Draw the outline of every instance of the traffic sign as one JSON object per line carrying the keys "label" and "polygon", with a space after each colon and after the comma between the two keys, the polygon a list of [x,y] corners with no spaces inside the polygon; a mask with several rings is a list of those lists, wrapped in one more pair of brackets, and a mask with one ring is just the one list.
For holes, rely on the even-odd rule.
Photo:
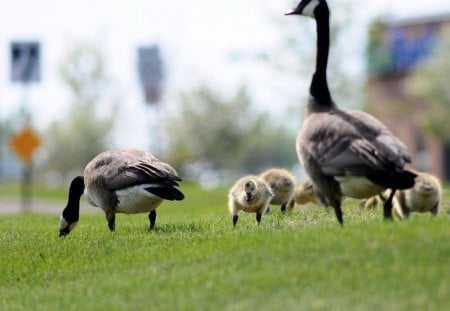
{"label": "traffic sign", "polygon": [[40,43],[33,41],[20,41],[18,42],[12,42],[10,46],[10,53],[11,75],[11,81],[26,84],[32,82],[39,82],[41,78],[40,75]]}
{"label": "traffic sign", "polygon": [[30,126],[26,126],[24,129],[12,137],[10,142],[13,149],[22,161],[27,163],[31,162],[34,152],[38,149],[41,144],[41,139],[34,131]]}

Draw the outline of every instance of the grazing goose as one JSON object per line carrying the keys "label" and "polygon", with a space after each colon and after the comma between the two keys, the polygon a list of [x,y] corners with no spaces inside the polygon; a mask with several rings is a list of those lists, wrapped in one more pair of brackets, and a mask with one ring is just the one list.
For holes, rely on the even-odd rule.
{"label": "grazing goose", "polygon": [[73,230],[79,219],[79,203],[81,195],[85,194],[88,202],[92,205],[101,208],[105,213],[110,231],[115,231],[115,213],[131,214],[149,212],[150,229],[154,228],[156,217],[156,209],[163,200],[183,200],[185,195],[176,188],[181,180],[174,169],[147,151],[131,149],[129,150],[114,150],[101,153],[88,163],[84,171],[84,176],[76,176],[71,183],[69,191],[68,202],[60,217],[60,236],[65,236]]}
{"label": "grazing goose", "polygon": [[326,0],[302,0],[295,9],[285,15],[302,15],[314,18],[316,23],[317,37],[317,44],[316,67],[312,79],[306,117],[298,134],[296,144],[297,154],[307,173],[313,181],[314,186],[326,199],[326,203],[333,207],[339,223],[343,224],[341,202],[344,196],[360,199],[367,198],[380,193],[385,189],[392,189],[391,193],[384,206],[384,218],[391,218],[392,199],[397,189],[411,188],[414,184],[415,174],[404,169],[405,163],[411,162],[411,157],[404,144],[397,138],[378,120],[369,114],[359,111],[344,111],[339,109],[333,101],[328,88],[326,73],[329,49],[329,10]]}

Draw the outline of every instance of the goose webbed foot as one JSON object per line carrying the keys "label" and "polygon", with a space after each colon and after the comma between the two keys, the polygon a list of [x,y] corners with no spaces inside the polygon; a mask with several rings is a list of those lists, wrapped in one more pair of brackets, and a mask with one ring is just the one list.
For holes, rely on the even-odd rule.
{"label": "goose webbed foot", "polygon": [[149,231],[150,230],[154,230],[156,219],[156,215],[157,215],[155,210],[154,210],[150,212],[148,216],[150,223]]}

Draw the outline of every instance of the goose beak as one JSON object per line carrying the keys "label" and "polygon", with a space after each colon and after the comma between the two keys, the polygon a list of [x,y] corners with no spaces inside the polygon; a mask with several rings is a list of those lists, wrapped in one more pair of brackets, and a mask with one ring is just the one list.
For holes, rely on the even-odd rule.
{"label": "goose beak", "polygon": [[69,227],[67,227],[65,228],[60,230],[59,237],[64,237],[70,233],[70,231]]}
{"label": "goose beak", "polygon": [[301,1],[296,8],[292,9],[292,10],[285,13],[286,16],[291,15],[300,15],[302,11],[306,5],[305,1]]}
{"label": "goose beak", "polygon": [[252,199],[252,195],[251,192],[247,192],[246,195],[246,200],[249,204],[250,203]]}
{"label": "goose beak", "polygon": [[294,10],[289,11],[284,14],[286,16],[299,14],[297,12],[296,14],[296,9],[292,9]]}

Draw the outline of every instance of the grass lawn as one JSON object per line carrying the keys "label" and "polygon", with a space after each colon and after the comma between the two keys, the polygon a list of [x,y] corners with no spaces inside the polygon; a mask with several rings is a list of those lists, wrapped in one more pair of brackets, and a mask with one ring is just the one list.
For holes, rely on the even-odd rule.
{"label": "grass lawn", "polygon": [[242,214],[234,231],[226,207],[227,189],[203,190],[189,183],[181,188],[187,196],[185,201],[175,203],[167,202],[159,206],[155,232],[147,232],[148,220],[146,215],[117,216],[115,233],[110,233],[103,215],[82,215],[78,227],[67,238],[58,238],[58,216],[35,214],[0,216],[0,310],[352,310],[448,310],[450,295],[450,237],[449,192],[444,199],[440,216],[433,218],[428,215],[415,215],[408,222],[383,222],[381,210],[360,210],[352,200],[346,203],[344,208],[345,228],[339,227],[332,211],[316,208],[281,216],[278,208],[272,208],[270,215],[263,215],[261,227],[257,227],[254,214]]}

